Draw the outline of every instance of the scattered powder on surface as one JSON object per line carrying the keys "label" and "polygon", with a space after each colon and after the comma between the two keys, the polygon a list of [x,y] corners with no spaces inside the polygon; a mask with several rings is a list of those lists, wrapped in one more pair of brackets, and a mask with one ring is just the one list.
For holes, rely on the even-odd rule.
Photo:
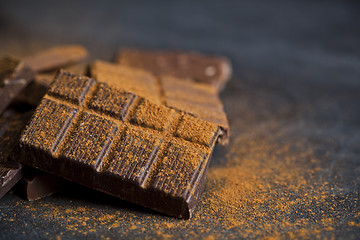
{"label": "scattered powder on surface", "polygon": [[26,224],[31,224],[33,229],[43,229],[52,228],[60,237],[73,235],[77,238],[136,237],[145,233],[147,238],[168,239],[179,237],[190,239],[252,238],[263,239],[271,239],[336,238],[337,231],[346,228],[355,230],[360,227],[359,199],[340,183],[328,182],[323,172],[328,162],[322,161],[323,155],[316,154],[316,147],[312,146],[307,138],[300,136],[296,142],[288,142],[284,134],[277,134],[278,129],[274,128],[273,132],[259,129],[250,136],[245,134],[232,139],[231,144],[224,155],[225,161],[209,168],[204,191],[192,219],[184,220],[164,216],[104,195],[97,196],[95,190],[83,195],[79,193],[74,199],[73,194],[58,195],[38,201],[31,202],[19,201],[12,215],[1,215],[1,219],[16,222],[20,217],[32,219]]}

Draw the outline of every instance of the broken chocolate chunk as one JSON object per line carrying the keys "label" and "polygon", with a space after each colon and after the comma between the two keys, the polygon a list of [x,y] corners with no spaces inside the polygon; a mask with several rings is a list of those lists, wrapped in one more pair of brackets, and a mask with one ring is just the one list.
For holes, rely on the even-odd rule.
{"label": "broken chocolate chunk", "polygon": [[141,96],[143,96],[156,103],[160,103],[169,107],[177,109],[194,115],[202,119],[216,124],[220,126],[221,132],[217,142],[225,146],[229,141],[229,126],[223,106],[220,100],[216,89],[211,85],[188,81],[167,75],[156,76],[148,72],[143,70],[101,61],[95,61],[90,68],[91,76],[98,81],[103,82],[115,87],[120,87]]}

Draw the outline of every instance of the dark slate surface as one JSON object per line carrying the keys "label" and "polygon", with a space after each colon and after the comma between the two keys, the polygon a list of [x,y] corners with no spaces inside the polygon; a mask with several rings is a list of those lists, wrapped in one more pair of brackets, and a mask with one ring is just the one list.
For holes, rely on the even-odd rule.
{"label": "dark slate surface", "polygon": [[[217,147],[212,160],[209,176],[202,199],[192,220],[185,221],[167,217],[123,201],[74,185],[66,191],[36,202],[27,202],[14,194],[7,194],[0,202],[0,239],[35,239],[164,238],[267,238],[334,238],[355,239],[360,237],[359,179],[360,173],[360,5],[358,1],[148,1],[134,2],[113,1],[106,4],[95,1],[30,1],[0,1],[0,54],[9,53],[20,57],[50,46],[63,43],[78,43],[88,47],[93,58],[110,60],[119,46],[132,46],[137,47],[190,49],[229,56],[233,62],[234,76],[221,96],[228,114],[232,132],[231,144],[227,147]],[[219,204],[209,201],[218,188],[212,183],[225,164],[232,164],[245,174],[240,183],[251,185],[253,180],[247,176],[262,175],[261,184],[268,183],[272,190],[264,191],[267,197],[264,204],[252,201],[264,198],[256,195],[241,196],[245,203],[241,209],[234,206],[234,212],[209,211]],[[282,211],[275,207],[274,202],[282,203],[293,211]],[[283,177],[285,169],[278,167],[285,162],[288,168],[289,178]],[[235,226],[225,224],[229,217],[237,218]],[[247,208],[253,204],[259,207],[252,212]],[[289,150],[281,151],[283,145],[289,146]]]}

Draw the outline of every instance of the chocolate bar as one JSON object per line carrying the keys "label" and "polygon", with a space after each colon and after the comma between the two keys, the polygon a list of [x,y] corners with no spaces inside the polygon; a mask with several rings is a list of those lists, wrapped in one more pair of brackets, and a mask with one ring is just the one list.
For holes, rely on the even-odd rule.
{"label": "chocolate bar", "polygon": [[119,50],[115,60],[118,63],[132,67],[141,68],[149,71],[157,75],[169,75],[182,78],[190,78],[198,82],[205,83],[212,85],[221,91],[231,76],[232,70],[230,61],[226,58],[222,56],[210,56],[194,52],[168,51],[152,51],[127,48],[123,48]]}
{"label": "chocolate bar", "polygon": [[16,116],[6,117],[1,117],[0,120],[0,198],[4,196],[22,177],[23,173],[21,164],[15,161],[16,157],[15,158],[16,154],[15,150],[18,145],[18,141],[22,131],[27,123],[31,116],[31,112],[24,114],[16,114]]}
{"label": "chocolate bar", "polygon": [[0,58],[0,115],[17,95],[27,86],[34,76],[34,72],[27,66],[22,62],[19,61],[14,58],[5,56],[7,57]]}
{"label": "chocolate bar", "polygon": [[54,47],[42,51],[38,53],[28,57],[27,57],[22,60],[36,72],[46,71],[56,69],[62,66],[65,66],[74,63],[78,62],[84,59],[88,56],[88,52],[83,46],[77,45],[62,45]]}
{"label": "chocolate bar", "polygon": [[127,66],[109,63],[97,60],[90,66],[91,77],[101,82],[104,82],[110,85],[122,88],[141,96],[145,96],[153,102],[190,113],[202,119],[219,125],[221,129],[220,137],[218,138],[218,142],[223,145],[229,144],[229,126],[226,115],[224,111],[223,106],[218,96],[217,91],[212,85],[197,83],[192,81],[188,81],[167,75],[156,76],[144,70],[133,68]]}
{"label": "chocolate bar", "polygon": [[24,168],[24,176],[17,185],[16,190],[17,193],[24,198],[30,201],[37,200],[61,191],[65,188],[65,180],[57,176],[49,174],[30,168]]}
{"label": "chocolate bar", "polygon": [[100,83],[93,79],[83,76],[60,71],[38,107],[33,117],[20,138],[20,163],[51,173],[92,188],[144,206],[172,216],[183,218],[190,218],[197,202],[202,187],[210,157],[220,130],[217,125],[162,105],[158,105],[133,93],[112,87],[105,83]]}

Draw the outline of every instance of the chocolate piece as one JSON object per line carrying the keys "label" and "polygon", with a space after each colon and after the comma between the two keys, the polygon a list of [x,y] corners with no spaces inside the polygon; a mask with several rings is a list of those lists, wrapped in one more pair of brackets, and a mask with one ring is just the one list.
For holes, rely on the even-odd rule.
{"label": "chocolate piece", "polygon": [[37,200],[61,191],[64,189],[65,183],[64,179],[54,175],[49,174],[39,171],[35,169],[24,168],[25,176],[21,179],[16,188],[16,192],[24,198],[30,201]]}
{"label": "chocolate piece", "polygon": [[12,101],[29,83],[32,79],[34,75],[33,71],[23,63],[13,58],[9,57],[4,57],[0,59],[0,100],[1,98],[0,105],[0,115]]}
{"label": "chocolate piece", "polygon": [[141,96],[145,96],[152,101],[156,103],[161,103],[167,106],[190,113],[202,119],[216,124],[220,126],[222,130],[218,139],[219,143],[224,145],[228,144],[229,138],[229,126],[226,115],[216,90],[212,85],[197,83],[192,81],[188,81],[167,75],[156,76],[146,71],[126,66],[109,63],[101,61],[95,61],[90,67],[91,77],[102,82],[105,82],[110,85],[125,89]]}
{"label": "chocolate piece", "polygon": [[140,96],[145,97],[154,103],[163,104],[163,100],[160,95],[162,95],[160,86],[158,84],[158,79],[152,74],[147,71],[116,64],[104,62],[104,61],[97,60],[97,61],[90,65],[90,73],[93,78],[100,81],[108,84],[115,87],[125,89],[136,94]]}
{"label": "chocolate piece", "polygon": [[219,132],[219,127],[214,124],[162,105],[157,105],[132,93],[117,89],[83,76],[64,72],[59,72],[46,95],[38,107],[31,121],[24,131],[20,139],[21,159],[22,163],[63,177],[73,181],[118,197],[153,209],[163,213],[181,218],[189,218],[195,208],[203,183],[207,166]]}
{"label": "chocolate piece", "polygon": [[14,151],[18,145],[18,141],[22,131],[30,117],[31,113],[25,114],[18,114],[14,117],[1,117],[0,120],[0,198],[6,194],[23,176],[22,166],[11,158],[10,157],[16,155]]}
{"label": "chocolate piece", "polygon": [[[26,124],[32,115],[34,109],[32,106],[24,104],[11,104],[3,113],[0,119],[0,145],[0,170],[2,177],[0,186],[5,186],[0,189],[0,197],[4,194],[9,191],[12,186],[21,179],[16,188],[17,193],[30,200],[35,200],[52,194],[53,193],[61,191],[65,181],[61,178],[38,171],[37,170],[28,168],[24,169],[17,163],[19,156],[16,147],[18,147],[18,141],[23,130]],[[12,165],[12,169],[8,167]],[[1,164],[2,161],[5,164]]]}
{"label": "chocolate piece", "polygon": [[125,48],[120,49],[115,59],[115,61],[123,65],[145,69],[157,75],[164,75],[164,74],[182,78],[190,78],[196,81],[213,85],[219,90],[222,90],[229,79],[230,79],[232,70],[230,61],[226,58],[222,56],[210,56],[192,52],[170,51],[153,51]]}
{"label": "chocolate piece", "polygon": [[53,47],[46,50],[40,52],[32,56],[26,57],[24,60],[25,63],[32,68],[35,72],[46,71],[56,69],[62,66],[65,66],[73,63],[78,62],[86,58],[88,54],[87,50],[83,47],[79,45],[61,45],[59,46]]}
{"label": "chocolate piece", "polygon": [[[0,61],[0,114],[29,83],[33,80],[34,72],[49,70],[80,61],[87,57],[88,53],[86,49],[79,45],[64,45],[51,48],[40,52],[21,61],[11,57],[3,57]],[[31,85],[29,90],[24,90],[23,96],[22,98],[28,99],[27,103],[37,104],[45,92],[41,90],[47,87],[40,81],[39,83],[35,83]]]}

